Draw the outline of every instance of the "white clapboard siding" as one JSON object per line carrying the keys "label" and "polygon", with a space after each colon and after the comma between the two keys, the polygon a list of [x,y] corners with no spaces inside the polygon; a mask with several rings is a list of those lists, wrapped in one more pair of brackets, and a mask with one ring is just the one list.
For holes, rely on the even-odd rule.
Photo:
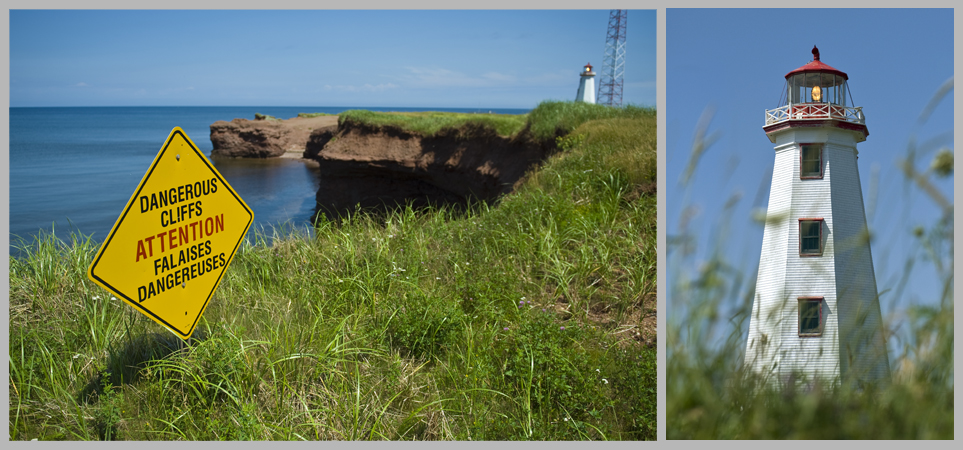
{"label": "white clapboard siding", "polygon": [[[790,128],[777,133],[773,175],[745,359],[745,364],[757,372],[773,376],[774,380],[786,379],[793,373],[835,381],[842,376],[853,375],[860,379],[878,379],[889,375],[871,255],[865,230],[866,222],[856,161],[856,140],[851,132],[829,126]],[[800,337],[798,330],[798,297],[823,297],[823,332],[819,337]],[[800,218],[823,218],[823,252],[821,256],[799,256],[799,222]],[[800,152],[802,143],[823,144],[823,178],[800,180]]]}
{"label": "white clapboard siding", "polygon": [[836,239],[836,268],[837,292],[840,314],[844,319],[844,326],[840,328],[840,348],[841,366],[845,373],[850,371],[856,378],[873,380],[888,377],[889,365],[885,347],[881,316],[861,188],[857,165],[856,151],[842,146],[828,146],[831,150],[835,161],[841,171],[852,176],[834,178],[832,182],[834,215],[838,218],[835,229]]}

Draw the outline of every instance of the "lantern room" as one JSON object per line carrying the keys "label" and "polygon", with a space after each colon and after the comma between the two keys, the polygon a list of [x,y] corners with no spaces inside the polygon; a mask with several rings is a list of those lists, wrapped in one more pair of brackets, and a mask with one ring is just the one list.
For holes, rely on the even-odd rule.
{"label": "lantern room", "polygon": [[813,59],[808,63],[785,74],[786,83],[778,108],[767,110],[764,129],[772,142],[775,142],[775,132],[799,126],[830,126],[846,129],[862,135],[857,138],[861,143],[868,134],[862,109],[853,105],[847,74],[822,62],[818,48],[814,46],[812,50]]}
{"label": "lantern room", "polygon": [[847,88],[848,76],[843,72],[821,62],[818,48],[814,47],[812,51],[813,61],[797,69],[790,72],[785,76],[788,89],[786,96],[788,104],[803,103],[829,103],[844,106],[853,102],[847,102],[847,96],[851,97]]}
{"label": "lantern room", "polygon": [[583,76],[595,75],[592,71],[593,66],[589,63],[587,63],[584,67],[582,73]]}

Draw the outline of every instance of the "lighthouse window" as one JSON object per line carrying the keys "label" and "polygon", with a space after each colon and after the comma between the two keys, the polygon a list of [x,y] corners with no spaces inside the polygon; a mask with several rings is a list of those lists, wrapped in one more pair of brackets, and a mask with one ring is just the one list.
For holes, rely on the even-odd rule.
{"label": "lighthouse window", "polygon": [[813,178],[822,178],[822,145],[818,144],[803,144],[801,147],[801,153],[800,158],[801,162],[800,173],[800,178],[804,179]]}
{"label": "lighthouse window", "polygon": [[799,316],[798,332],[799,336],[820,336],[822,329],[822,320],[821,308],[823,301],[823,297],[802,297],[798,299],[799,303]]}
{"label": "lighthouse window", "polygon": [[799,219],[800,256],[818,256],[822,254],[821,239],[821,234],[823,219]]}

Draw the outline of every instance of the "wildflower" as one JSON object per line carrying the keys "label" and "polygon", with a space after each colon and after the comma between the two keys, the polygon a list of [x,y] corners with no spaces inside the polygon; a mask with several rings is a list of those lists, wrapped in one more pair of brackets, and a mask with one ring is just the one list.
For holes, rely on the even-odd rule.
{"label": "wildflower", "polygon": [[565,327],[563,326],[560,327],[561,330],[565,330]]}
{"label": "wildflower", "polygon": [[607,379],[603,378],[602,380],[605,384],[609,384],[608,383]]}
{"label": "wildflower", "polygon": [[508,331],[509,329],[509,327],[504,327],[503,329],[504,331]]}

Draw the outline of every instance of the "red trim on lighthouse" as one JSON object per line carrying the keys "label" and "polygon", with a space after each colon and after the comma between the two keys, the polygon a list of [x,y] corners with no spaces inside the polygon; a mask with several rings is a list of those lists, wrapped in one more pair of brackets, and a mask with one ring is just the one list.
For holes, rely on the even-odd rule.
{"label": "red trim on lighthouse", "polygon": [[820,61],[818,49],[814,46],[813,50],[814,60],[790,72],[785,75],[786,80],[795,74],[805,72],[809,73],[811,72],[820,73],[829,73],[839,75],[848,81],[848,76],[847,74]]}
{"label": "red trim on lighthouse", "polygon": [[857,139],[857,142],[863,142],[869,134],[866,125],[833,119],[789,119],[770,125],[763,126],[764,131],[767,133],[771,142],[775,143],[775,138],[772,133],[786,129],[793,128],[823,127],[830,126],[862,134],[861,139]]}
{"label": "red trim on lighthouse", "polygon": [[[804,180],[809,179],[822,179],[824,176],[823,172],[824,164],[824,143],[798,143],[799,153],[799,157],[800,179]],[[817,146],[819,149],[819,156],[818,160],[819,168],[819,175],[804,175],[804,162],[803,158],[804,154],[804,148],[807,146]]]}
{"label": "red trim on lighthouse", "polygon": [[[799,337],[817,337],[821,336],[824,328],[823,305],[825,299],[821,296],[801,296],[797,298],[798,314],[797,329]],[[817,303],[818,313],[818,323],[816,329],[813,331],[804,332],[802,328],[802,303]]]}
{"label": "red trim on lighthouse", "polygon": [[[823,241],[823,234],[822,232],[825,222],[823,218],[798,218],[797,237],[799,256],[802,257],[817,257],[822,256],[824,250]],[[803,247],[803,222],[819,222],[818,247],[818,252],[810,251],[808,252],[804,252]],[[813,236],[805,236],[810,238]]]}

